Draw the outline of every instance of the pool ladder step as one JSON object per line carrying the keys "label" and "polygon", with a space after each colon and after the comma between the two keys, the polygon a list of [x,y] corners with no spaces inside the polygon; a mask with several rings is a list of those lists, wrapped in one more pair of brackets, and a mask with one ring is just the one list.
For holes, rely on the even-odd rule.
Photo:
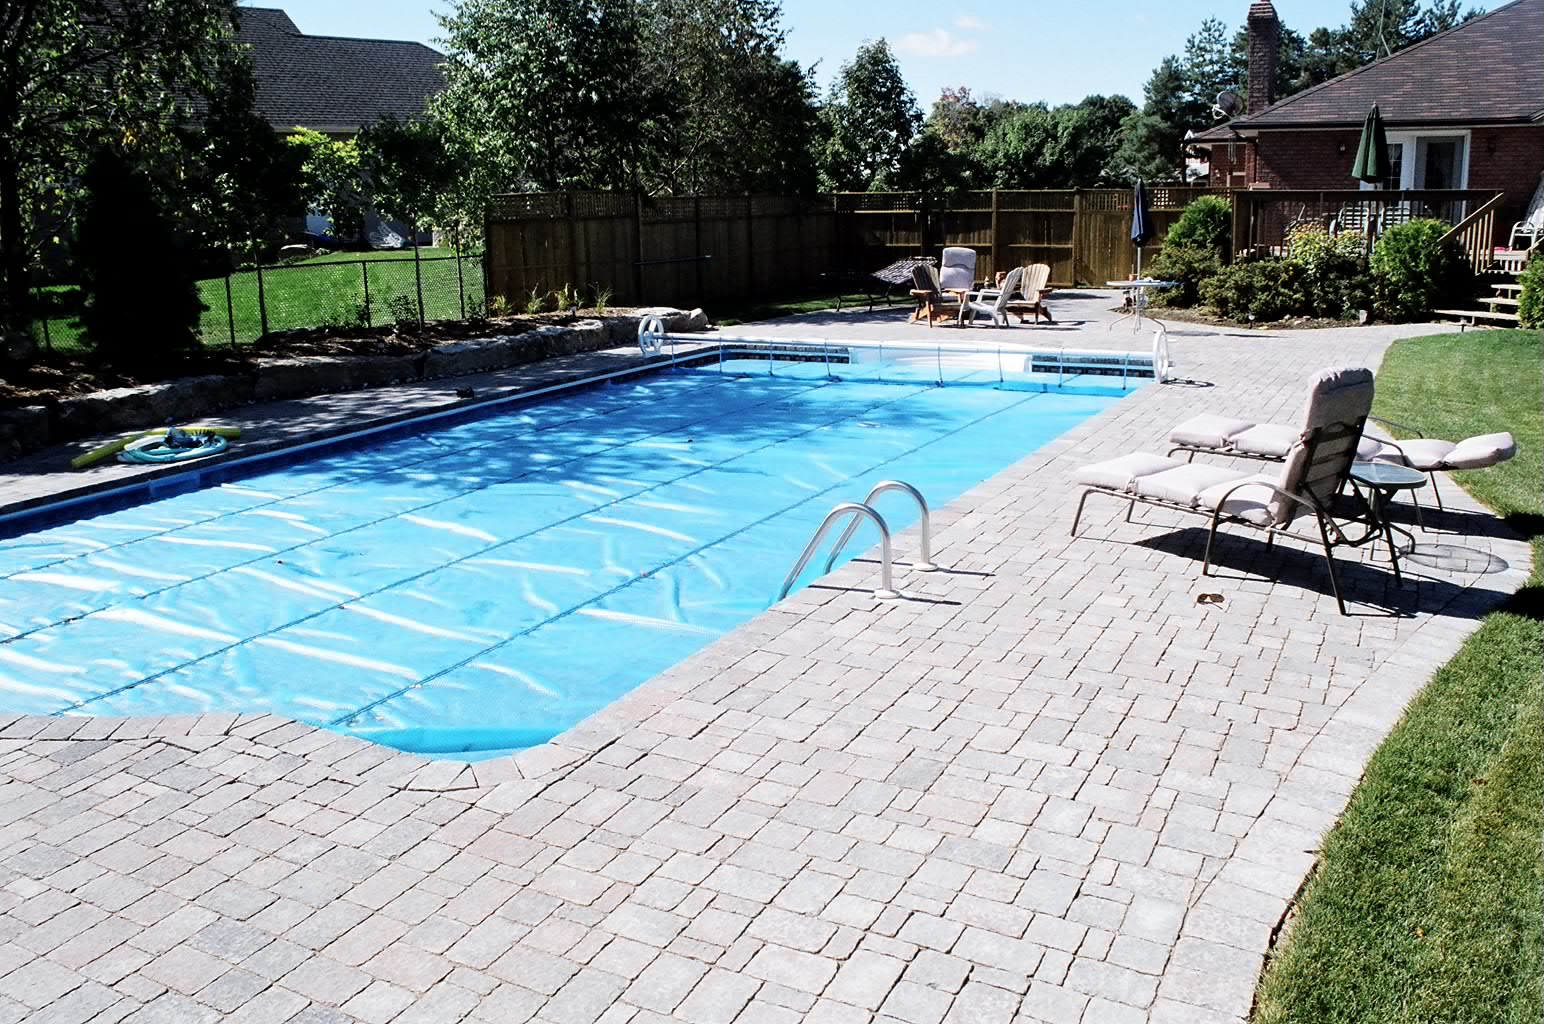
{"label": "pool ladder step", "polygon": [[925,572],[938,568],[931,560],[931,533],[930,510],[924,497],[916,487],[903,481],[887,480],[875,485],[862,502],[844,502],[834,507],[816,531],[787,576],[779,593],[778,600],[785,598],[818,549],[821,542],[836,523],[847,518],[848,524],[833,546],[823,569],[823,575],[830,572],[842,551],[855,534],[864,519],[872,520],[881,534],[881,585],[873,593],[878,600],[890,600],[901,596],[893,587],[891,532],[886,521],[872,505],[885,492],[896,491],[906,494],[916,501],[920,511],[920,533],[919,556],[911,565],[912,571]]}

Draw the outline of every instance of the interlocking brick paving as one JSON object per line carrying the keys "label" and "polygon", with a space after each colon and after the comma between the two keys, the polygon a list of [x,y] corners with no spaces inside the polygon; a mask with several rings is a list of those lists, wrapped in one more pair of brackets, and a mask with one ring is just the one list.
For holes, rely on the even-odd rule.
{"label": "interlocking brick paving", "polygon": [[[1402,588],[1370,550],[1341,555],[1353,616],[1337,615],[1320,557],[1308,546],[1231,532],[1218,548],[1219,577],[1200,577],[1201,520],[1093,499],[1079,537],[1069,538],[1077,465],[1134,449],[1161,450],[1169,426],[1200,409],[1290,421],[1310,372],[1328,364],[1376,364],[1391,338],[1429,328],[1264,333],[1175,326],[1172,340],[1182,384],[1148,387],[936,512],[936,574],[898,573],[905,600],[873,602],[876,565],[860,560],[775,607],[553,742],[495,762],[432,762],[268,716],[161,719],[0,718],[0,1022],[437,1022],[862,1021],[1223,1022],[1246,1016],[1266,944],[1373,749],[1426,678],[1524,575],[1528,549],[1450,486],[1449,509],[1422,538],[1502,559],[1501,570],[1476,575],[1412,563]],[[896,326],[900,313],[799,318],[764,331],[1128,347],[1133,335],[1105,329],[1107,297],[1060,298],[1058,329],[963,332]]]}

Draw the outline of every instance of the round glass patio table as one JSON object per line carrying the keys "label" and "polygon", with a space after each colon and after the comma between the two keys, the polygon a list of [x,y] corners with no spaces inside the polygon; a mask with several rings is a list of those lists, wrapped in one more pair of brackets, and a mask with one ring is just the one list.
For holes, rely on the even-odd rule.
{"label": "round glass patio table", "polygon": [[1428,479],[1424,472],[1393,463],[1379,462],[1358,462],[1353,464],[1349,476],[1359,494],[1365,492],[1368,515],[1369,539],[1381,536],[1388,545],[1396,582],[1401,578],[1399,563],[1400,549],[1394,537],[1396,532],[1409,540],[1409,551],[1415,548],[1415,537],[1411,532],[1393,524],[1388,516],[1388,508],[1399,491],[1413,491],[1427,485]]}

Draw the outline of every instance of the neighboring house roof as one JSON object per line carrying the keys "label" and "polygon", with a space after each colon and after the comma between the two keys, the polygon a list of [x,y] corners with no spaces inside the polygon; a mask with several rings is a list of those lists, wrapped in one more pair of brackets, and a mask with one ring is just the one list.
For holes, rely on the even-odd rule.
{"label": "neighboring house roof", "polygon": [[1315,127],[1358,127],[1376,101],[1389,128],[1544,123],[1544,0],[1519,0],[1379,60],[1282,100],[1264,110],[1200,132],[1192,142],[1219,142],[1258,130]]}
{"label": "neighboring house roof", "polygon": [[405,119],[422,114],[430,97],[444,87],[442,54],[417,42],[303,35],[283,10],[240,6],[238,39],[250,47],[257,83],[257,111],[278,131],[300,126],[327,132],[353,132],[387,114]]}

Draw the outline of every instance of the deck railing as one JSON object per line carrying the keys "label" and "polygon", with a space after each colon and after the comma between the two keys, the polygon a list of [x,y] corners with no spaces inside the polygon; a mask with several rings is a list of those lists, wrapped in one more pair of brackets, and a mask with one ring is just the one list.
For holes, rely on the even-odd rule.
{"label": "deck railing", "polygon": [[1493,262],[1496,210],[1505,197],[1503,193],[1498,193],[1462,220],[1443,236],[1442,241],[1457,240],[1468,258],[1475,273],[1481,273],[1490,267]]}
{"label": "deck railing", "polygon": [[1234,192],[1234,241],[1238,252],[1277,253],[1283,250],[1292,229],[1305,225],[1352,231],[1381,231],[1389,226],[1422,218],[1432,218],[1456,226],[1496,196],[1495,190],[1307,190],[1257,189]]}

